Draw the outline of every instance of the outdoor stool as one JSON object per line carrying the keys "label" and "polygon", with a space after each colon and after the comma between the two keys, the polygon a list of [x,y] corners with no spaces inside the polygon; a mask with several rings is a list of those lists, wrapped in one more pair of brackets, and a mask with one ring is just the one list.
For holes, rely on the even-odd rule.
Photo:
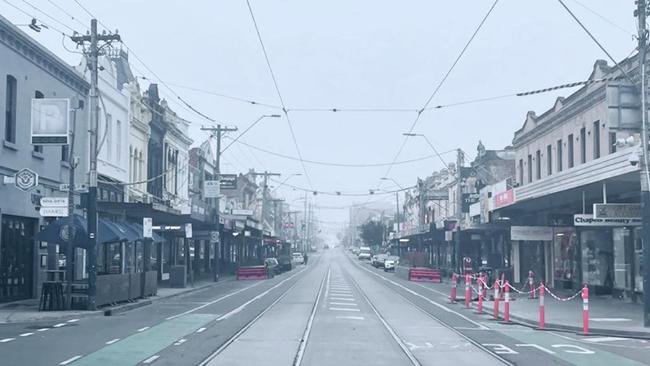
{"label": "outdoor stool", "polygon": [[39,306],[39,311],[43,311],[64,310],[64,299],[63,286],[62,282],[54,281],[47,281],[43,282]]}

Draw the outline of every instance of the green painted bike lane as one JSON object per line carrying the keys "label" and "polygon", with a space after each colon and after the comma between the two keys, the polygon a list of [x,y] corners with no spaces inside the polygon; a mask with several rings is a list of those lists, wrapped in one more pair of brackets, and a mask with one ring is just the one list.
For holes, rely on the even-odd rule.
{"label": "green painted bike lane", "polygon": [[115,343],[102,348],[97,351],[83,357],[72,364],[75,366],[92,366],[105,365],[120,366],[135,365],[152,356],[171,345],[180,338],[186,335],[194,332],[201,327],[216,319],[218,315],[212,314],[188,314],[159,324],[139,333],[134,334]]}
{"label": "green painted bike lane", "polygon": [[[543,331],[525,331],[509,332],[504,329],[503,334],[517,342],[510,344],[482,344],[496,353],[505,356],[512,354],[521,353],[532,350],[540,351],[551,357],[557,358],[567,363],[574,365],[605,366],[642,366],[647,364],[630,359],[617,354],[592,347],[581,342],[571,340],[549,332]],[[497,328],[497,331],[502,330]]]}

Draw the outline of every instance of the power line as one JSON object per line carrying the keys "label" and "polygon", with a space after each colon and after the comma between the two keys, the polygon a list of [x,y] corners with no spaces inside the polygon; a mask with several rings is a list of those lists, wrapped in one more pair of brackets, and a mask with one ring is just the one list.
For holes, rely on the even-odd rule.
{"label": "power line", "polygon": [[53,21],[59,24],[73,32],[77,32],[72,28],[66,24],[53,17],[36,6],[25,0],[21,0],[21,1],[29,6],[36,11],[42,14]]}
{"label": "power line", "polygon": [[291,108],[287,109],[287,112],[332,112],[336,113],[341,112],[365,113],[380,112],[388,112],[390,113],[395,112],[418,113],[420,109],[412,108],[388,108],[384,107],[372,108],[342,108],[332,107],[330,108]]}
{"label": "power line", "polygon": [[[413,163],[437,157],[438,155],[435,154],[397,162],[363,163],[344,163],[320,161],[304,159],[302,160],[306,163],[317,165],[337,167],[362,168],[367,168],[388,166],[392,164],[395,165],[400,165]],[[247,143],[242,140],[238,140],[237,143],[258,151],[289,160],[299,161],[299,158],[279,153],[269,150]],[[457,151],[454,149],[441,152],[440,154],[447,154]]]}
{"label": "power line", "polygon": [[583,3],[577,0],[572,0],[572,1],[599,18],[609,24],[625,33],[630,36],[635,37],[636,35],[619,25],[609,19],[601,14],[597,12]]}
{"label": "power line", "polygon": [[[456,66],[478,33],[500,0],[495,0],[481,21],[452,64],[420,110],[416,116],[409,129],[408,133],[412,133],[419,121],[423,111],[427,108],[433,99],[437,94]],[[406,135],[393,160],[396,161],[403,150],[409,138]],[[383,176],[389,176],[393,166],[391,164]],[[381,180],[379,184],[381,185]]]}
{"label": "power line", "polygon": [[[310,188],[306,188],[286,183],[284,185],[294,189],[308,193],[311,193],[316,196],[317,195],[339,196],[354,197],[378,196],[389,195],[399,192],[406,191],[415,188],[414,186],[406,187],[402,189],[390,190],[370,190],[366,193],[355,192],[333,191],[325,191],[315,190]],[[268,179],[272,182],[278,184],[283,183],[270,178]]]}
{"label": "power line", "polygon": [[[222,93],[208,90],[190,86],[180,84],[172,83],[168,83],[169,85],[184,89],[206,94],[216,96],[223,98],[241,102],[253,105],[257,105],[277,109],[282,109],[281,106],[260,102],[252,99],[245,98],[229,95]],[[140,78],[146,79],[144,76]]]}
{"label": "power line", "polygon": [[247,5],[260,44],[262,49],[267,66],[284,113],[287,121],[293,142],[298,154],[303,171],[310,187],[313,187],[311,180],[303,160],[302,156],[289,115],[277,82],[275,74],[272,67],[256,20],[249,0],[246,0]]}
{"label": "power line", "polygon": [[33,14],[32,14],[12,3],[7,0],[3,0],[4,2],[12,7],[21,13],[33,19],[38,20],[41,24],[47,28],[52,29],[66,36],[68,36],[65,32],[53,26],[52,25],[42,21],[42,19],[37,17]]}
{"label": "power line", "polygon": [[83,27],[84,29],[89,30],[88,26],[81,21],[63,8],[56,3],[52,0],[46,0],[60,11],[65,14],[73,20],[75,21]]}

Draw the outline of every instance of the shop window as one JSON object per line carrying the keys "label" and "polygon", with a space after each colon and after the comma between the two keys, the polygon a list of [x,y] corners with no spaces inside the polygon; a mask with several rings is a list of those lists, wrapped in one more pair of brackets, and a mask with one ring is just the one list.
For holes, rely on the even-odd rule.
{"label": "shop window", "polygon": [[614,281],[612,232],[608,229],[598,228],[600,229],[585,229],[580,232],[580,242],[582,250],[582,270],[583,282],[593,286],[599,286],[611,289]]}
{"label": "shop window", "polygon": [[580,163],[583,164],[586,162],[586,129],[584,126],[580,131]]}
{"label": "shop window", "polygon": [[547,162],[547,176],[553,175],[552,174],[552,145],[548,144],[550,145],[547,145],[547,154],[546,158]]}
{"label": "shop window", "polygon": [[105,244],[106,248],[106,255],[107,269],[109,274],[117,274],[121,273],[122,257],[122,243],[118,242],[116,243],[111,243]]}
{"label": "shop window", "polygon": [[554,271],[553,275],[554,285],[556,288],[569,289],[579,287],[579,272],[578,274],[579,265],[578,246],[576,233],[574,228],[555,228],[553,243],[554,247]]}
{"label": "shop window", "polygon": [[[39,153],[43,153],[43,146],[41,145],[33,145],[33,151]],[[34,98],[37,99],[42,99],[44,98],[44,94],[40,91],[36,90],[35,93]]]}
{"label": "shop window", "polygon": [[574,166],[574,135],[569,133],[567,141],[567,150],[568,164],[568,168],[573,168]]}
{"label": "shop window", "polygon": [[633,261],[634,283],[634,292],[643,292],[643,254],[642,227],[634,227],[634,256]]}
{"label": "shop window", "polygon": [[562,141],[561,139],[557,141],[556,150],[556,168],[557,172],[561,172],[563,169],[563,148]]}
{"label": "shop window", "polygon": [[600,122],[596,120],[593,124],[592,139],[593,137],[593,159],[597,159],[600,158]]}
{"label": "shop window", "polygon": [[613,228],[613,250],[614,272],[614,287],[619,289],[632,290],[632,270],[633,248],[632,233],[630,229],[622,227],[622,228]]}
{"label": "shop window", "polygon": [[541,178],[541,151],[537,149],[535,158],[536,172],[536,180],[540,180]]}
{"label": "shop window", "polygon": [[11,75],[6,75],[6,86],[5,115],[5,133],[4,140],[15,144],[16,141],[16,130],[17,108],[17,79]]}

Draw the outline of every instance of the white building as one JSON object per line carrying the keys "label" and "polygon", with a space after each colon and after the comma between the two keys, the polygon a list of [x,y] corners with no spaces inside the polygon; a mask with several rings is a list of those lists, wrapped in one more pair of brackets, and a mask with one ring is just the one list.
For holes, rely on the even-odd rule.
{"label": "white building", "polygon": [[164,138],[164,143],[163,170],[164,174],[163,187],[163,199],[170,202],[170,206],[176,208],[183,214],[190,214],[191,210],[191,203],[189,199],[189,153],[190,147],[193,141],[188,135],[188,131],[190,122],[180,117],[168,107],[167,102],[163,100],[161,103],[164,107],[165,120],[167,123],[167,132]]}

